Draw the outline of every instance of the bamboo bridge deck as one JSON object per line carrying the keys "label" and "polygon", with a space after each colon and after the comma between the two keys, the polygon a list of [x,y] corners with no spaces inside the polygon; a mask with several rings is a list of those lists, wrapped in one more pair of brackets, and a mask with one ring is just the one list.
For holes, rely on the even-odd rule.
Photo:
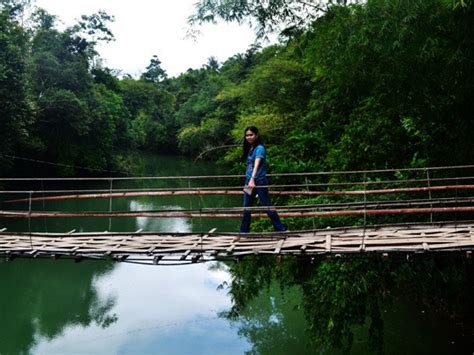
{"label": "bamboo bridge deck", "polygon": [[117,261],[136,260],[156,264],[174,262],[184,263],[242,257],[248,255],[270,254],[277,255],[308,255],[368,253],[389,253],[394,252],[415,253],[433,251],[467,251],[469,256],[474,247],[474,222],[470,223],[382,226],[359,228],[331,228],[309,231],[277,233],[253,233],[242,235],[236,240],[237,235],[226,233],[218,233],[213,230],[207,233],[152,233],[148,232],[126,233],[52,233],[10,233],[5,230],[0,232],[0,255],[8,258],[23,257],[50,257],[54,258],[65,257],[80,260],[84,258],[112,259]]}
{"label": "bamboo bridge deck", "polygon": [[[277,174],[273,176],[284,184],[268,186],[271,195],[287,201],[298,195],[298,205],[287,204],[271,207],[226,207],[203,204],[203,196],[213,195],[228,196],[242,195],[242,175],[202,176],[76,178],[0,178],[0,185],[25,186],[22,190],[0,190],[0,257],[11,259],[18,257],[65,257],[79,260],[87,258],[160,264],[173,263],[188,263],[229,258],[239,258],[248,255],[304,255],[308,256],[337,254],[410,252],[465,251],[469,257],[474,249],[474,165],[464,166],[403,169]],[[184,219],[241,218],[242,212],[250,211],[255,219],[265,217],[269,209],[277,210],[281,218],[308,218],[307,225],[313,222],[313,229],[280,233],[249,233],[240,236],[234,233],[224,233],[215,231],[181,233],[144,231],[128,232],[89,232],[45,233],[32,231],[33,221],[56,219],[106,218],[111,228],[113,218],[180,218]],[[131,210],[132,203],[127,210],[114,210],[113,199],[126,199],[137,202],[141,199],[159,199],[167,196],[188,196],[189,208],[182,207],[141,210]],[[316,229],[315,221],[318,217],[326,220],[321,225],[331,225],[334,218],[340,218],[335,225],[343,220],[364,226]],[[79,200],[108,199],[106,210],[87,210],[88,203],[79,204]],[[82,209],[55,211],[50,201],[73,201]],[[11,220],[24,219],[23,232],[10,232]],[[171,188],[160,185],[162,180],[172,180],[177,187]],[[77,190],[76,182],[93,188]],[[388,219],[399,224],[382,225]],[[125,181],[127,189],[119,188]]]}

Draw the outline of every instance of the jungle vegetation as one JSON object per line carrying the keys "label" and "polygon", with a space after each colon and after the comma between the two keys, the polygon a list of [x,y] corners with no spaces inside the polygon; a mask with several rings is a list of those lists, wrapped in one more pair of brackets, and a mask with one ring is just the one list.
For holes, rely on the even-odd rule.
{"label": "jungle vegetation", "polygon": [[473,26],[474,12],[470,2],[441,0],[414,1],[402,0],[373,0],[365,2],[338,1],[311,7],[312,1],[270,1],[266,8],[258,1],[207,1],[198,3],[191,24],[222,19],[229,21],[253,21],[258,35],[263,37],[270,31],[280,31],[280,43],[262,48],[257,44],[221,63],[211,57],[201,68],[189,70],[175,77],[168,77],[157,55],[152,57],[149,65],[138,79],[103,66],[96,50],[97,43],[114,40],[107,26],[115,18],[103,12],[85,16],[75,25],[60,32],[56,26],[57,19],[41,8],[30,13],[29,1],[1,0],[0,5],[0,150],[1,176],[17,174],[26,163],[15,156],[63,164],[45,167],[48,174],[69,175],[88,173],[78,167],[102,170],[115,168],[121,151],[133,149],[172,154],[184,154],[236,164],[239,149],[210,149],[218,146],[240,144],[243,127],[251,123],[260,127],[269,146],[273,172],[385,168],[468,163],[473,161],[474,141],[471,137],[473,126],[474,45]]}
{"label": "jungle vegetation", "polygon": [[[213,159],[239,168],[240,147],[215,149],[221,146],[241,145],[242,128],[252,123],[260,128],[268,145],[272,172],[297,172],[468,164],[474,162],[474,99],[474,10],[470,0],[405,0],[329,1],[324,4],[314,1],[199,1],[190,25],[217,20],[251,22],[260,38],[274,30],[280,33],[280,43],[265,47],[255,45],[221,63],[212,57],[198,69],[190,69],[174,78],[168,76],[157,55],[138,79],[103,66],[96,50],[97,42],[114,40],[107,26],[114,18],[103,12],[85,16],[75,25],[62,31],[57,29],[55,17],[40,8],[27,17],[28,0],[0,0],[0,176],[28,174],[29,161],[21,158],[42,160],[58,164],[36,169],[31,174],[65,175],[94,174],[122,168],[121,152],[132,149]],[[247,320],[248,328],[241,330],[246,337],[262,340],[259,319],[246,316],[245,309],[258,294],[273,287],[275,278],[282,287],[298,287],[312,339],[320,349],[336,347],[351,351],[354,327],[366,324],[373,341],[372,352],[380,352],[383,335],[382,301],[390,297],[408,297],[455,319],[472,331],[472,261],[455,258],[427,258],[410,267],[402,257],[385,262],[379,259],[343,257],[328,261],[252,258],[228,266],[233,276],[229,289],[234,305],[225,317]],[[255,353],[269,344],[255,342]]]}

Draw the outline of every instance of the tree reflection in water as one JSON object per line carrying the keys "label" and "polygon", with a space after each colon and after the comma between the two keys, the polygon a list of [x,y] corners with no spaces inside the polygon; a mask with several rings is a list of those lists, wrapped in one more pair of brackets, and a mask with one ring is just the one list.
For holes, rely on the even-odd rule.
{"label": "tree reflection in water", "polygon": [[107,327],[118,320],[115,314],[109,314],[115,303],[114,298],[100,299],[94,285],[95,279],[111,271],[114,264],[109,262],[96,262],[88,261],[77,264],[69,260],[50,261],[46,260],[29,260],[20,259],[8,262],[0,259],[0,279],[2,283],[0,295],[0,314],[2,320],[0,324],[0,354],[15,354],[30,353],[39,338],[52,339],[61,335],[66,327],[76,325],[85,327],[94,323],[102,327]]}
{"label": "tree reflection in water", "polygon": [[[232,309],[222,315],[239,327],[239,334],[246,337],[254,346],[250,353],[264,354],[313,353],[389,353],[429,351],[423,337],[430,341],[435,353],[447,351],[461,353],[473,349],[474,304],[471,299],[474,289],[474,263],[462,254],[452,253],[436,255],[432,254],[412,255],[409,259],[404,255],[391,255],[387,260],[378,255],[362,255],[312,259],[297,257],[250,257],[228,264],[232,278],[231,285],[221,285],[227,287],[233,303]],[[425,312],[431,315],[412,333],[405,324],[420,322],[420,315]],[[407,304],[414,305],[418,312],[403,312]],[[434,330],[429,329],[430,321],[442,324]],[[449,335],[445,329],[451,329]],[[441,328],[442,335],[437,335]]]}

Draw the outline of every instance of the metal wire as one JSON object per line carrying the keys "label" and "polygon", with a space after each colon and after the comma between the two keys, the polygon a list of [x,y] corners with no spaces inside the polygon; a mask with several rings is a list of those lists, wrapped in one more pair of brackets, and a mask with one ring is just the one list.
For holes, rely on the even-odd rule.
{"label": "metal wire", "polygon": [[[286,173],[268,174],[269,177],[319,176],[345,175],[360,174],[369,174],[395,172],[419,172],[441,170],[474,169],[474,165],[461,165],[457,166],[443,166],[419,168],[398,168],[386,169],[364,170],[336,171],[312,172],[290,173]],[[118,180],[160,180],[195,179],[212,179],[241,178],[245,175],[204,175],[200,176],[156,176],[134,177],[86,177],[64,178],[0,178],[0,181],[36,181],[40,180],[49,181],[106,181],[111,179]]]}
{"label": "metal wire", "polygon": [[[301,187],[310,188],[308,187],[341,186],[356,186],[371,185],[394,184],[424,183],[429,181],[426,179],[388,180],[371,181],[345,182],[311,183],[310,184],[306,177],[305,183],[299,184],[278,184],[263,186],[270,189],[294,187],[296,188]],[[143,192],[176,191],[201,191],[226,190],[241,190],[242,186],[215,186],[211,187],[207,186],[201,186],[190,189],[188,188],[148,188],[126,189],[114,189],[114,193]],[[55,193],[106,193],[110,192],[110,189],[70,189],[68,190],[10,190],[0,191],[3,194],[26,194],[32,192],[33,194],[48,193],[52,194]],[[458,177],[429,179],[432,182],[442,182],[468,180],[474,180],[474,176],[470,176],[466,177]]]}
{"label": "metal wire", "polygon": [[[325,210],[337,210],[357,208],[361,207],[366,208],[397,207],[411,207],[427,205],[431,207],[435,205],[446,205],[462,203],[470,203],[474,202],[474,197],[452,197],[432,199],[414,199],[401,201],[399,200],[391,200],[367,201],[367,195],[364,195],[364,200],[360,202],[348,202],[320,204],[304,204],[281,206],[273,206],[270,208],[279,212],[292,211]],[[215,212],[233,212],[240,213],[245,210],[253,212],[266,212],[269,208],[265,206],[252,206],[250,207],[222,207],[208,208],[204,207],[194,208],[178,208],[170,209],[168,208],[134,211],[138,213],[142,212],[147,213],[162,213],[183,212],[207,214]],[[0,212],[26,212],[19,210],[0,210]],[[113,213],[128,213],[131,211],[113,211]],[[60,213],[57,211],[43,211],[46,213]],[[102,213],[105,211],[99,211],[87,211],[93,213]]]}

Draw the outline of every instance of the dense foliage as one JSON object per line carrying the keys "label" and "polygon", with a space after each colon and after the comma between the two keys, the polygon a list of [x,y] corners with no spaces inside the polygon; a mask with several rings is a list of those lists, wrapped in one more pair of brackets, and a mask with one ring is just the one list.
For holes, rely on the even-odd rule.
{"label": "dense foliage", "polygon": [[[242,126],[252,123],[261,128],[269,147],[273,172],[400,167],[470,163],[473,159],[472,121],[473,102],[470,98],[474,83],[474,61],[473,9],[469,1],[430,0],[426,1],[374,0],[364,3],[341,1],[311,11],[311,2],[271,2],[264,9],[259,2],[247,2],[244,9],[236,2],[201,2],[197,7],[193,22],[210,21],[219,18],[238,21],[255,17],[264,31],[294,22],[294,28],[282,32],[280,44],[262,49],[256,46],[221,63],[212,58],[199,69],[191,69],[177,77],[169,78],[156,55],[151,58],[150,64],[137,80],[127,75],[121,78],[112,70],[103,67],[94,46],[100,41],[114,40],[107,24],[114,18],[103,12],[83,17],[76,25],[59,32],[55,25],[56,18],[38,8],[28,21],[24,21],[26,2],[2,0],[0,4],[0,126],[4,136],[1,143],[2,175],[21,173],[22,157],[58,163],[57,174],[76,174],[83,167],[99,170],[113,168],[119,151],[130,148],[169,153],[178,153],[236,162],[238,151],[213,148],[240,143]],[[298,21],[306,23],[304,27],[295,25]],[[301,18],[300,10],[308,14]]]}
{"label": "dense foliage", "polygon": [[[471,164],[474,158],[470,133],[474,124],[472,117],[474,106],[469,97],[474,77],[473,9],[467,1],[443,1],[374,0],[359,4],[344,4],[325,8],[325,13],[306,28],[295,27],[284,32],[288,37],[281,45],[264,49],[257,54],[255,63],[244,79],[225,89],[216,97],[220,100],[233,99],[238,103],[232,135],[235,141],[241,137],[243,127],[251,123],[261,127],[268,141],[273,171],[284,172],[411,167],[431,165]],[[368,333],[369,345],[362,353],[384,353],[389,337],[384,334],[385,308],[390,301],[400,305],[412,301],[417,307],[428,308],[438,316],[454,318],[468,340],[472,333],[472,306],[468,296],[472,293],[472,262],[459,256],[419,256],[412,264],[402,255],[393,255],[388,260],[364,255],[311,261],[300,258],[248,258],[229,265],[232,280],[228,288],[234,306],[225,316],[241,325],[240,333],[253,343],[252,353],[274,353],[282,349],[267,341],[276,330],[281,338],[279,345],[290,343],[294,333],[282,310],[289,301],[278,299],[290,288],[304,299],[296,305],[301,308],[308,326],[305,331],[314,352],[333,353],[338,349],[345,353],[353,352],[355,334],[363,329]],[[261,31],[280,22],[279,14],[288,6],[303,3],[298,1],[280,2],[201,1],[195,20],[212,21],[216,18],[241,21],[243,16],[255,18]],[[268,311],[255,307],[255,299],[271,293],[274,308]],[[293,227],[315,227],[325,226],[324,218],[314,221],[288,223]],[[331,225],[340,222],[346,225],[361,223],[355,219],[332,221]],[[238,155],[237,150],[226,153],[226,158],[234,162]],[[323,203],[325,198],[317,198],[310,202]],[[265,221],[258,227],[266,228]]]}
{"label": "dense foliage", "polygon": [[[199,1],[192,23],[221,19],[232,21],[255,20],[260,36],[275,28],[284,29],[279,44],[263,48],[256,46],[221,63],[212,58],[199,69],[191,69],[175,78],[169,78],[156,55],[152,57],[149,65],[139,78],[124,76],[102,66],[95,48],[98,42],[114,39],[106,24],[114,19],[103,12],[84,17],[73,27],[60,31],[55,27],[55,18],[43,10],[36,10],[29,21],[24,21],[25,9],[22,1],[0,0],[0,175],[83,174],[82,166],[97,172],[116,168],[120,151],[130,149],[192,155],[239,165],[240,149],[227,147],[241,143],[242,128],[252,123],[260,128],[268,145],[272,172],[292,172],[463,164],[474,162],[473,120],[474,102],[470,97],[474,89],[474,10],[470,0],[405,0],[329,1],[323,8],[320,1]],[[353,345],[353,327],[367,322],[374,342],[373,351],[379,351],[383,328],[380,303],[395,286],[422,304],[431,304],[452,316],[467,311],[472,320],[472,306],[464,295],[472,293],[472,261],[428,259],[409,268],[403,259],[381,260],[344,258],[311,264],[294,259],[279,263],[275,259],[254,258],[230,266],[233,279],[229,288],[235,304],[228,317],[237,319],[251,300],[269,285],[275,274],[281,284],[301,288],[305,313],[313,340],[324,348],[341,347],[347,350]],[[23,158],[47,161],[57,165],[25,165]],[[255,334],[254,329],[247,329],[246,334]]]}

